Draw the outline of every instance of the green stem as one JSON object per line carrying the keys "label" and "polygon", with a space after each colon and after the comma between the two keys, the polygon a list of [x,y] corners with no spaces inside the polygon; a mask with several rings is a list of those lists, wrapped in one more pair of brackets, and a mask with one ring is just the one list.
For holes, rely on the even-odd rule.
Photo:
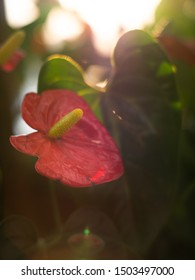
{"label": "green stem", "polygon": [[56,225],[57,230],[60,232],[62,231],[63,225],[61,218],[61,216],[58,204],[56,193],[55,186],[53,181],[49,180],[49,184],[50,192],[51,201],[53,213],[54,218]]}

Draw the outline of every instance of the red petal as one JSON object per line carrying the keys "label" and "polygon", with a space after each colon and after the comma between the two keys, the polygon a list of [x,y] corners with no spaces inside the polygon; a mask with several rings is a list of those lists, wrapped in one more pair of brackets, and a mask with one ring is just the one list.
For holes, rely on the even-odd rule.
{"label": "red petal", "polygon": [[50,143],[48,140],[42,133],[38,132],[35,132],[28,135],[15,136],[11,136],[10,139],[11,144],[13,145],[15,149],[26,154],[34,156],[38,156],[46,150],[46,152],[48,152],[50,144]]}
{"label": "red petal", "polygon": [[84,99],[80,97],[75,93],[71,91],[67,90],[48,90],[39,95],[35,93],[30,93],[25,96],[23,101],[22,108],[22,115],[27,124],[28,124],[34,129],[47,133],[54,123],[55,123],[65,115],[71,111],[76,108],[80,108],[84,110],[90,110],[90,109]]}
{"label": "red petal", "polygon": [[[106,134],[105,137],[108,142],[106,143],[99,140],[99,143],[94,143],[88,139],[84,142],[85,141],[77,139],[75,134],[75,139],[69,138],[64,137],[63,140],[55,140],[50,147],[50,151],[46,153],[40,155],[40,158],[36,164],[36,168],[38,172],[46,176],[51,178],[60,180],[62,183],[73,186],[89,186],[93,184],[98,184],[114,180],[121,176],[123,172],[123,167],[119,153],[111,138],[109,138]],[[100,127],[97,128],[101,129]]]}
{"label": "red petal", "polygon": [[187,43],[187,42],[179,40],[179,39],[172,36],[165,35],[161,35],[158,39],[160,43],[165,49],[167,53],[171,59],[175,59],[184,61],[192,65],[195,65],[195,55],[194,46],[190,47]]}

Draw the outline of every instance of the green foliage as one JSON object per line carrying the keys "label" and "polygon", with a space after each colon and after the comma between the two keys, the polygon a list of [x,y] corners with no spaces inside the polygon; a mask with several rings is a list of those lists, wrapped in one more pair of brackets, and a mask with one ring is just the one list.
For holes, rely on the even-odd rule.
{"label": "green foliage", "polygon": [[157,9],[156,11],[156,15],[154,23],[154,27],[158,30],[158,27],[162,27],[164,24],[165,28],[163,32],[170,34],[175,35],[176,35],[181,38],[193,38],[195,35],[195,31],[194,27],[195,21],[194,15],[195,1],[193,0],[161,0],[160,4]]}
{"label": "green foliage", "polygon": [[133,215],[136,221],[136,235],[139,240],[139,245],[137,249],[142,253],[147,251],[153,240],[160,230],[166,223],[167,216],[170,211],[175,195],[175,190],[177,183],[179,140],[181,125],[180,101],[178,96],[175,79],[175,69],[160,46],[153,38],[143,31],[139,30],[134,30],[127,33],[119,39],[115,49],[113,57],[114,71],[106,94],[102,96],[102,105],[105,118],[103,118],[112,135],[117,139],[123,158],[126,170],[125,174],[129,193],[130,193]]}
{"label": "green foliage", "polygon": [[40,93],[46,90],[51,89],[58,89],[56,88],[64,89],[68,89],[73,91],[84,98],[88,103],[98,118],[101,120],[101,113],[99,105],[100,94],[95,87],[93,88],[86,83],[84,77],[84,72],[80,66],[71,58],[67,56],[59,55],[54,55],[49,57],[42,67],[39,74],[38,85],[38,92]]}
{"label": "green foliage", "polygon": [[[195,82],[195,54],[194,49],[195,35],[195,31],[194,27],[195,23],[194,11],[195,7],[195,0],[175,0],[171,1],[165,0],[161,0],[160,4],[156,12],[156,17],[153,25],[151,31],[155,31],[160,30],[160,40],[176,69],[176,79],[178,92],[180,97],[182,125],[180,135],[179,155],[177,188],[180,195],[177,198],[177,203],[174,209],[174,213],[169,223],[167,232],[168,236],[173,236],[176,231],[180,233],[176,240],[170,240],[170,242],[167,246],[171,252],[175,251],[174,244],[180,247],[183,252],[183,258],[192,256],[194,259],[193,253],[195,246],[194,240],[195,224],[193,216],[195,212],[194,202],[195,192],[195,178],[194,174],[195,166]],[[182,249],[182,243],[186,244]],[[183,229],[181,229],[181,224],[183,225]]]}

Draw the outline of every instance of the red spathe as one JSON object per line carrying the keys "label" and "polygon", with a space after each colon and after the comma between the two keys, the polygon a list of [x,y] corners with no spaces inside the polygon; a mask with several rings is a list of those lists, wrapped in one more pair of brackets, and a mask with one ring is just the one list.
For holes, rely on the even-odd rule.
{"label": "red spathe", "polygon": [[[22,115],[27,124],[38,131],[28,135],[12,136],[10,138],[11,144],[18,150],[22,152],[39,158],[35,166],[37,172],[52,179],[60,180],[63,184],[75,187],[85,187],[112,181],[120,177],[123,173],[123,165],[118,148],[105,128],[97,119],[84,99],[75,93],[68,90],[60,90],[48,90],[39,95],[35,93],[28,93],[23,100],[22,109]],[[47,134],[50,128],[59,120],[75,108],[81,108],[84,114],[81,120],[68,131],[62,135],[60,139],[50,139]]]}

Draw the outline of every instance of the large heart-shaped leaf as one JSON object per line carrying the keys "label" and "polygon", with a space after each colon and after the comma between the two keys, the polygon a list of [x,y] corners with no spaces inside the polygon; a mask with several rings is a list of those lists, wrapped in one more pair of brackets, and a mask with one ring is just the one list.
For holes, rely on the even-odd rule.
{"label": "large heart-shaped leaf", "polygon": [[[159,45],[154,39],[144,32],[139,30],[135,30],[127,33],[119,39],[115,49],[113,57],[114,61],[114,72],[112,78],[109,82],[109,88],[105,95],[102,96],[102,105],[105,118],[105,123],[112,134],[117,140],[121,150],[126,170],[126,176],[131,196],[131,200],[133,212],[137,227],[137,236],[139,239],[139,249],[142,253],[148,248],[164,223],[169,212],[176,181],[180,119],[179,103],[174,74],[174,68]],[[131,244],[131,239],[127,241]]]}

